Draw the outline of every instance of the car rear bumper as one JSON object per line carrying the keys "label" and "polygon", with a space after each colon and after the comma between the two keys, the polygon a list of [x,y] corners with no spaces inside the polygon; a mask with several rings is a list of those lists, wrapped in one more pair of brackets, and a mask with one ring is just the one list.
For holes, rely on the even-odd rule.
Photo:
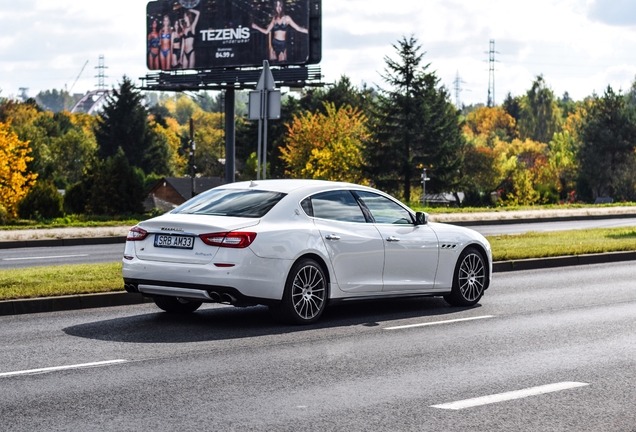
{"label": "car rear bumper", "polygon": [[234,287],[225,286],[207,285],[188,284],[150,280],[124,278],[124,282],[126,290],[131,293],[140,293],[146,297],[163,296],[177,297],[190,300],[217,303],[222,303],[231,304],[237,306],[248,306],[262,304],[267,305],[276,303],[279,300],[258,297],[246,296]]}

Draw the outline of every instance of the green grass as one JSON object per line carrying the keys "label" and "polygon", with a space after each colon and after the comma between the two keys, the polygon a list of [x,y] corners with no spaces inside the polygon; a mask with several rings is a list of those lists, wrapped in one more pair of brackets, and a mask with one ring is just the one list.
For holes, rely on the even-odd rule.
{"label": "green grass", "polygon": [[636,227],[623,227],[621,228],[596,229],[565,231],[557,231],[541,233],[533,232],[516,235],[487,236],[492,248],[494,261],[499,261],[572,255],[636,250]]}
{"label": "green grass", "polygon": [[[70,265],[4,270],[0,271],[0,300],[119,291],[123,290],[123,282],[121,274],[121,262],[114,263]],[[512,260],[570,255],[636,250],[636,227],[621,228],[560,231],[541,233],[532,232],[524,234],[491,236],[487,237],[491,244],[495,261]]]}
{"label": "green grass", "polygon": [[76,227],[98,227],[121,226],[132,226],[137,224],[140,220],[144,220],[153,216],[149,215],[133,215],[118,217],[106,217],[94,216],[90,217],[81,215],[71,215],[60,218],[45,220],[30,220],[18,219],[10,221],[9,224],[0,226],[0,230],[11,230],[32,229],[53,228]]}
{"label": "green grass", "polygon": [[121,273],[121,262],[114,263],[69,265],[4,270],[0,271],[0,300],[80,294],[107,292],[123,290],[123,281]]}

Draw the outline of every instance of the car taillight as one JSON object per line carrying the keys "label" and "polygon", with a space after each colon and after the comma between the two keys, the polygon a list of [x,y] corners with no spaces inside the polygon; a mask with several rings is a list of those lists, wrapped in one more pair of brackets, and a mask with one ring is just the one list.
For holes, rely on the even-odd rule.
{"label": "car taillight", "polygon": [[253,242],[256,237],[256,233],[252,232],[220,232],[218,233],[202,234],[199,236],[204,243],[212,246],[232,248],[246,248]]}
{"label": "car taillight", "polygon": [[147,231],[144,230],[136,226],[130,229],[126,239],[128,241],[137,241],[142,240],[146,238],[148,234]]}

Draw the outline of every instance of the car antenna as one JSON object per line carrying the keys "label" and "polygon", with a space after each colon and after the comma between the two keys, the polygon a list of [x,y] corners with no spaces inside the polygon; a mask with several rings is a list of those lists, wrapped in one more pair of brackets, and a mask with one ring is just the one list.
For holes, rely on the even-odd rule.
{"label": "car antenna", "polygon": [[254,187],[257,186],[257,182],[256,184],[253,180],[250,180],[250,187]]}

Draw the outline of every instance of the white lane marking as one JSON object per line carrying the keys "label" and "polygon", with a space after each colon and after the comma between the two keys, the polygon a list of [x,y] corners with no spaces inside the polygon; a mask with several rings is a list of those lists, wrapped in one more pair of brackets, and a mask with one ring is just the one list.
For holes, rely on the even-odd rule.
{"label": "white lane marking", "polygon": [[104,366],[124,363],[128,361],[124,359],[116,359],[118,360],[113,360],[96,362],[61,366],[43,368],[27,370],[10,372],[0,373],[0,377],[8,377],[22,375],[42,373],[65,370],[83,368],[91,367]]}
{"label": "white lane marking", "polygon": [[492,315],[485,315],[487,316],[482,316],[456,319],[441,321],[414,324],[388,327],[384,328],[384,330],[393,330],[410,328],[428,326],[444,324],[476,320],[492,318],[495,317]]}
{"label": "white lane marking", "polygon": [[486,396],[469,399],[448,403],[436,405],[430,407],[443,409],[456,410],[479,406],[522,398],[554,392],[590,385],[588,383],[574,382],[560,382],[536,387]]}
{"label": "white lane marking", "polygon": [[50,259],[64,258],[89,256],[89,254],[76,254],[72,255],[67,255],[51,256],[29,257],[8,258],[4,258],[3,261],[29,260]]}

